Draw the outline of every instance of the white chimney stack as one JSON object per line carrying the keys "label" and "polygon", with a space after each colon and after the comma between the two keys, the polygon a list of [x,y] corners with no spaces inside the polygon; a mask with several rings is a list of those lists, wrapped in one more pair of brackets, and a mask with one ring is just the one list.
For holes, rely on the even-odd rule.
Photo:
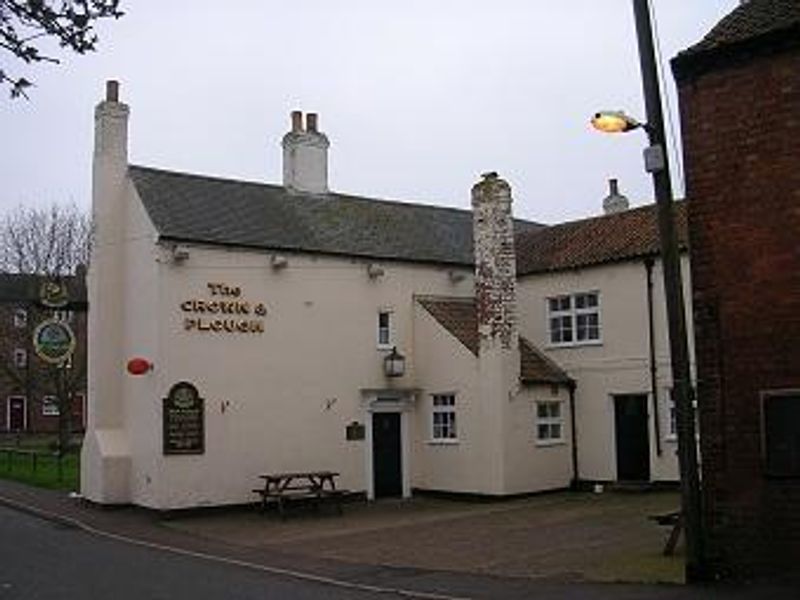
{"label": "white chimney stack", "polygon": [[618,179],[609,179],[609,195],[603,199],[603,209],[605,214],[608,215],[626,211],[629,207],[629,202],[627,197],[619,193],[618,184]]}
{"label": "white chimney stack", "polygon": [[294,110],[291,114],[291,131],[286,134],[282,140],[283,154],[283,184],[289,191],[316,194],[324,194],[328,192],[328,170],[327,159],[329,144],[328,138],[318,130],[318,114],[309,112],[306,116],[305,129],[303,125],[303,112]]}

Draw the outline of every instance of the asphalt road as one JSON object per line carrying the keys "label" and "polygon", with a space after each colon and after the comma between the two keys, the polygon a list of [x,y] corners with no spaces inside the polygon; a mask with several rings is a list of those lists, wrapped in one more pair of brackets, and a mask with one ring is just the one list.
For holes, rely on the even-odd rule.
{"label": "asphalt road", "polygon": [[[353,600],[435,598],[425,594],[370,591],[305,580],[143,546],[99,536],[32,516],[0,505],[0,600],[132,600],[289,599],[293,600],[344,599]],[[378,568],[368,571],[382,580],[378,585],[394,588],[438,589],[442,600],[449,596],[479,600],[530,600],[534,599],[593,600],[692,600],[699,597],[705,600],[780,600],[800,598],[799,589],[752,586],[733,586],[705,588],[594,584],[567,584],[538,580],[474,577],[462,573],[402,571]]]}
{"label": "asphalt road", "polygon": [[290,599],[307,600],[330,599],[370,600],[374,598],[391,598],[396,596],[342,588],[272,575],[245,568],[180,555],[93,536],[77,529],[38,519],[0,506],[0,600],[131,600]]}

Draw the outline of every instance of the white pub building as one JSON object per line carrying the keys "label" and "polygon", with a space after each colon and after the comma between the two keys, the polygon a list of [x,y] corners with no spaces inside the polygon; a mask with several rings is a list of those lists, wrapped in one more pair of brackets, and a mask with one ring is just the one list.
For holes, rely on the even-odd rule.
{"label": "white pub building", "polygon": [[327,172],[328,141],[313,114],[292,113],[292,130],[283,137],[283,185],[238,181],[131,165],[126,157],[129,108],[118,100],[118,84],[109,81],[105,100],[97,106],[93,174],[93,212],[96,234],[89,274],[89,352],[88,423],[82,458],[82,494],[100,504],[134,504],[159,510],[253,502],[259,473],[322,470],[338,471],[340,486],[369,497],[409,496],[416,490],[504,496],[565,488],[580,482],[677,480],[667,339],[654,207],[630,208],[613,188],[603,216],[552,226],[512,219],[512,188],[494,173],[487,173],[472,189],[470,211],[352,196],[329,190]]}

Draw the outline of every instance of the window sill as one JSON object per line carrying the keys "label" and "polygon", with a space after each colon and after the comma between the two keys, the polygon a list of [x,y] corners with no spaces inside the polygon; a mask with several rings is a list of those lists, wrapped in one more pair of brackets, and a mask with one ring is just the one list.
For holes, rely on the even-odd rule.
{"label": "window sill", "polygon": [[598,340],[584,341],[578,342],[556,343],[551,342],[546,345],[544,349],[553,350],[563,349],[570,348],[577,348],[599,346],[603,346],[603,340],[602,339]]}
{"label": "window sill", "polygon": [[433,446],[437,445],[444,446],[453,446],[459,444],[459,440],[456,438],[452,438],[448,439],[429,439],[426,443]]}
{"label": "window sill", "polygon": [[546,447],[559,446],[563,446],[567,444],[566,440],[562,439],[556,440],[536,440],[534,444],[538,447]]}
{"label": "window sill", "polygon": [[391,351],[395,346],[395,345],[391,343],[387,344],[382,344],[378,343],[376,347],[378,351]]}
{"label": "window sill", "polygon": [[670,434],[664,437],[664,441],[673,443],[677,442],[677,435],[673,434]]}

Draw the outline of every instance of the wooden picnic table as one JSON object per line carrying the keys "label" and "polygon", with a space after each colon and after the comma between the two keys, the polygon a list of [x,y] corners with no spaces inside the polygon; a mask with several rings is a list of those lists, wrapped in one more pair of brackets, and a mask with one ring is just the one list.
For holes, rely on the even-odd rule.
{"label": "wooden picnic table", "polygon": [[669,556],[673,555],[677,544],[684,526],[684,522],[683,515],[681,510],[667,511],[669,512],[649,516],[649,519],[653,520],[659,525],[671,528],[669,536],[661,553],[665,556]]}
{"label": "wooden picnic table", "polygon": [[345,491],[336,488],[336,478],[340,476],[338,472],[323,470],[324,471],[290,472],[263,474],[258,477],[264,481],[264,486],[253,490],[259,497],[262,511],[271,503],[275,503],[282,518],[285,514],[285,506],[287,501],[298,500],[310,500],[316,508],[322,501],[329,500],[335,503],[337,510],[341,515],[341,499]]}

